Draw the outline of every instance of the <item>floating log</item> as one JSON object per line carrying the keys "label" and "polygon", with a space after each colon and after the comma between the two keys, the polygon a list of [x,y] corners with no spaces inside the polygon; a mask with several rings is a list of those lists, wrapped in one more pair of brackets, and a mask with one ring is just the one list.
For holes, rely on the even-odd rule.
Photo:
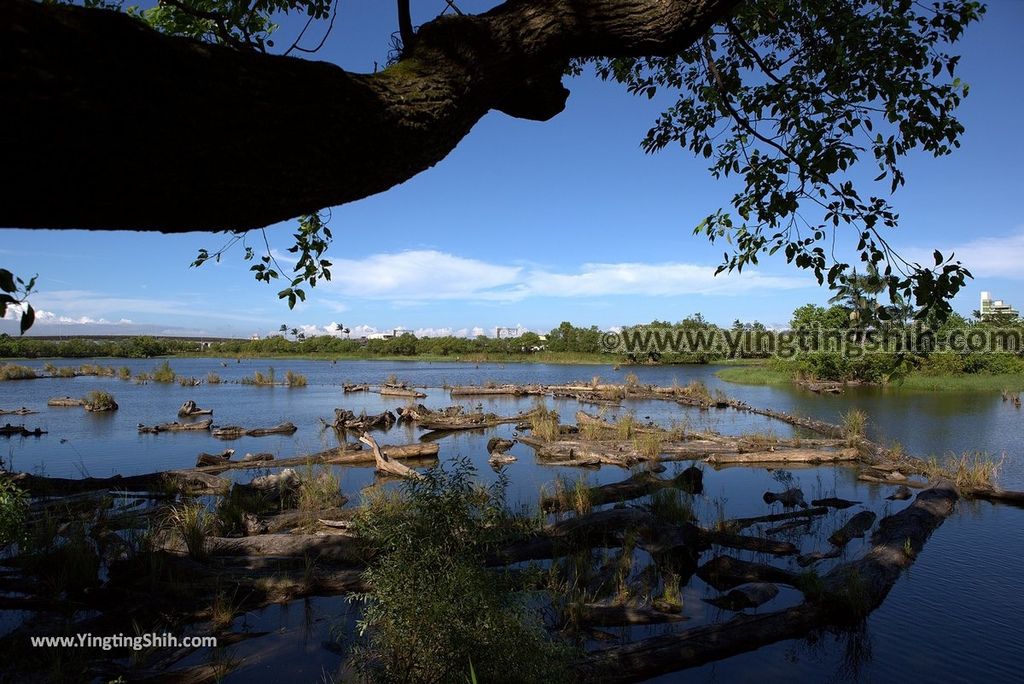
{"label": "floating log", "polygon": [[364,392],[368,392],[370,388],[369,384],[365,384],[343,383],[343,392],[346,393]]}
{"label": "floating log", "polygon": [[212,425],[212,419],[208,419],[191,423],[174,422],[156,425],[152,426],[138,425],[138,433],[144,433],[177,432],[184,431],[205,431],[210,429]]}
{"label": "floating log", "polygon": [[721,596],[704,600],[705,602],[720,608],[732,611],[738,611],[750,608],[756,608],[776,597],[779,592],[778,588],[775,584],[764,582],[756,582],[742,585]]}
{"label": "floating log", "polygon": [[860,457],[858,451],[851,448],[835,450],[792,448],[729,454],[711,454],[705,460],[713,465],[736,464],[769,463],[821,463],[847,461],[857,461]]}
{"label": "floating log", "polygon": [[705,543],[718,545],[736,549],[747,550],[779,556],[796,555],[799,549],[790,542],[781,542],[766,538],[741,535],[718,530],[705,530],[702,534]]}
{"label": "floating log", "polygon": [[297,431],[297,427],[291,422],[285,422],[272,427],[247,429],[240,426],[227,426],[214,429],[211,436],[221,439],[235,439],[245,436],[263,436],[277,434],[292,434]]}
{"label": "floating log", "polygon": [[213,409],[202,409],[197,406],[196,402],[192,400],[188,400],[182,404],[178,411],[178,417],[187,417],[203,415],[213,415]]}
{"label": "floating log", "polygon": [[229,491],[232,481],[206,473],[189,470],[174,470],[133,476],[118,475],[107,478],[53,478],[24,473],[13,473],[6,476],[35,496],[65,496],[86,492],[108,490],[142,492],[164,492],[170,487],[177,487],[200,493],[223,493]]}
{"label": "floating log", "polygon": [[0,409],[0,415],[17,415],[21,416],[38,413],[37,411],[23,406],[17,409],[9,410],[4,409]]}
{"label": "floating log", "polygon": [[47,405],[51,407],[77,407],[84,406],[85,404],[84,400],[67,396],[63,397],[56,397],[48,399]]}
{"label": "floating log", "polygon": [[251,463],[272,461],[275,458],[273,454],[265,452],[261,452],[259,453],[247,453],[239,460],[243,463]]}
{"label": "floating log", "polygon": [[335,429],[352,430],[361,432],[373,429],[389,429],[396,421],[395,415],[389,410],[376,415],[367,415],[365,411],[358,415],[347,409],[335,408],[335,419],[332,425]]}
{"label": "floating log", "polygon": [[27,429],[24,425],[19,425],[15,426],[8,423],[1,427],[0,428],[0,436],[10,437],[13,436],[33,436],[37,437],[48,433],[45,431],[38,427],[32,430]]}
{"label": "floating log", "polygon": [[798,507],[805,508],[807,507],[802,490],[799,488],[791,488],[782,492],[778,493],[768,491],[763,494],[763,499],[765,503],[770,504],[777,502],[781,502],[784,508],[794,508]]}
{"label": "floating log", "polygon": [[812,506],[823,506],[839,510],[845,509],[860,503],[859,501],[851,501],[834,497],[827,497],[829,498],[814,499],[811,503]]}
{"label": "floating log", "polygon": [[415,389],[404,386],[390,385],[382,385],[379,389],[379,394],[383,396],[389,396],[413,398],[426,398],[426,394]]}
{"label": "floating log", "polygon": [[479,429],[498,426],[503,424],[516,423],[528,419],[533,412],[520,413],[513,416],[500,416],[491,413],[477,412],[466,414],[461,412],[461,407],[450,407],[449,409],[431,412],[424,416],[418,417],[415,421],[419,427],[425,430],[446,432]]}
{"label": "floating log", "polygon": [[499,386],[457,386],[449,388],[449,393],[451,397],[462,396],[482,396],[493,395],[516,396],[539,396],[547,394],[547,389],[540,385],[521,385],[508,384]]}
{"label": "floating log", "polygon": [[417,478],[422,477],[418,472],[400,463],[396,460],[383,452],[372,436],[367,433],[365,433],[359,437],[359,441],[370,447],[375,461],[377,471],[383,472],[405,478]]}
{"label": "floating log", "polygon": [[1024,507],[1024,492],[1018,491],[1011,491],[987,487],[969,489],[964,492],[965,496],[976,499],[981,499],[993,502],[1008,503],[1015,506]]}
{"label": "floating log", "polygon": [[196,467],[199,467],[223,464],[229,460],[236,450],[232,449],[227,449],[219,454],[200,453],[196,462]]}

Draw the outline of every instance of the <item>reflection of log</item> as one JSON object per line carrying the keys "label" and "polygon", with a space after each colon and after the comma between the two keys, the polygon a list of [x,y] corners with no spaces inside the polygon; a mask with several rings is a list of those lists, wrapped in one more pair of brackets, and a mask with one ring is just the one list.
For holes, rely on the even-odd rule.
{"label": "reflection of log", "polygon": [[47,405],[51,407],[75,407],[84,406],[84,400],[66,396],[64,397],[59,397],[51,398],[47,401]]}
{"label": "reflection of log", "polygon": [[812,500],[811,505],[816,507],[823,506],[840,510],[848,508],[861,502],[857,501],[851,501],[834,497],[827,497],[829,498],[816,499]]}
{"label": "reflection of log", "polygon": [[297,427],[290,422],[285,422],[272,427],[247,429],[240,426],[227,426],[218,428],[213,430],[212,436],[221,439],[235,439],[245,436],[263,436],[277,434],[292,434],[297,431]]}
{"label": "reflection of log", "polygon": [[788,542],[781,542],[769,539],[742,535],[716,530],[708,530],[703,533],[704,542],[736,549],[747,550],[779,556],[794,555],[799,551],[796,546]]}
{"label": "reflection of log", "polygon": [[708,584],[721,591],[730,590],[740,585],[755,582],[765,582],[785,584],[791,586],[798,586],[799,576],[795,573],[768,565],[750,562],[726,555],[722,555],[714,558],[698,568],[697,575]]}
{"label": "reflection of log", "polygon": [[689,618],[679,612],[665,612],[649,606],[632,606],[612,605],[588,603],[582,605],[579,616],[580,624],[588,626],[614,626],[656,624],[683,621]]}
{"label": "reflection of log", "polygon": [[779,591],[777,586],[771,583],[761,582],[756,582],[750,584],[742,585],[721,596],[704,600],[708,603],[717,607],[733,611],[738,611],[748,608],[758,607],[777,596]]}
{"label": "reflection of log", "polygon": [[781,502],[784,508],[794,508],[798,506],[803,508],[807,507],[802,490],[798,488],[791,488],[780,493],[772,492],[768,491],[763,494],[763,499],[765,503],[770,504],[777,502]]}
{"label": "reflection of log", "polygon": [[144,433],[178,432],[179,431],[205,431],[210,429],[212,425],[212,419],[205,419],[205,420],[189,423],[174,422],[161,424],[152,426],[138,425],[138,433]]}
{"label": "reflection of log", "polygon": [[901,512],[883,519],[872,540],[873,547],[863,558],[835,568],[822,579],[821,600],[805,602],[792,608],[753,616],[740,616],[725,622],[643,639],[626,645],[589,653],[577,664],[578,675],[607,682],[632,682],[726,658],[787,639],[800,638],[818,628],[862,618],[881,603],[905,568],[910,566],[930,535],[953,511],[957,498],[956,490],[950,482],[940,482],[932,488],[921,492],[913,503]]}
{"label": "reflection of log", "polygon": [[365,433],[359,437],[359,441],[370,447],[375,461],[375,467],[379,471],[405,478],[417,478],[421,476],[418,472],[400,463],[382,452],[379,446],[372,436],[367,433]]}
{"label": "reflection of log", "polygon": [[800,518],[809,518],[820,515],[824,515],[828,513],[829,509],[825,507],[817,507],[796,511],[792,511],[767,515],[733,519],[726,522],[727,529],[742,529],[758,523],[765,523],[789,520]]}
{"label": "reflection of log", "polygon": [[16,426],[8,423],[3,426],[0,426],[0,436],[4,436],[8,437],[13,436],[35,436],[37,437],[47,433],[47,432],[38,427],[32,430],[27,429],[24,425],[18,425]]}
{"label": "reflection of log", "polygon": [[203,415],[213,415],[213,409],[202,409],[198,407],[195,401],[191,400],[186,400],[178,410],[178,417],[187,417]]}

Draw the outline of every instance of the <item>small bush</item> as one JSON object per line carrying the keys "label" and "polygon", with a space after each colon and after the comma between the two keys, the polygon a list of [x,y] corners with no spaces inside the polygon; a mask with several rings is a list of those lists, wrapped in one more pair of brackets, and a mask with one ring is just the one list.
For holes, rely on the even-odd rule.
{"label": "small bush", "polygon": [[867,414],[863,411],[859,409],[853,409],[841,416],[846,440],[849,446],[857,446],[862,438],[864,438],[867,421]]}
{"label": "small bush", "polygon": [[119,379],[127,381],[131,379],[131,368],[123,366],[118,369],[117,374]]}
{"label": "small bush", "polygon": [[14,364],[2,364],[0,367],[0,381],[12,380],[29,379],[38,377],[34,369],[25,366]]}
{"label": "small bush", "polygon": [[166,383],[174,383],[177,374],[172,370],[168,361],[164,361],[161,365],[156,368],[152,374],[152,379],[157,382]]}
{"label": "small bush", "polygon": [[83,399],[84,403],[84,407],[87,411],[96,412],[114,411],[118,409],[118,405],[113,396],[107,392],[98,390],[94,390],[87,393]]}
{"label": "small bush", "polygon": [[221,384],[221,379],[218,373],[214,372],[208,372],[206,379],[207,384]]}
{"label": "small bush", "polygon": [[439,467],[428,470],[423,478],[404,481],[399,495],[374,497],[355,517],[357,531],[376,551],[364,576],[374,592],[365,596],[366,606],[360,626],[361,641],[353,650],[353,662],[362,677],[373,682],[462,682],[471,665],[480,682],[559,682],[569,680],[573,654],[547,634],[538,616],[514,590],[509,579],[486,568],[486,559],[516,533],[518,521],[506,511],[504,481],[484,490],[473,482],[475,471],[467,459],[459,459],[447,471]]}
{"label": "small bush", "polygon": [[285,382],[288,387],[303,387],[307,386],[307,378],[305,375],[299,374],[290,370],[286,372]]}
{"label": "small bush", "polygon": [[0,550],[10,544],[23,541],[25,536],[25,525],[28,509],[28,495],[8,479],[0,479]]}

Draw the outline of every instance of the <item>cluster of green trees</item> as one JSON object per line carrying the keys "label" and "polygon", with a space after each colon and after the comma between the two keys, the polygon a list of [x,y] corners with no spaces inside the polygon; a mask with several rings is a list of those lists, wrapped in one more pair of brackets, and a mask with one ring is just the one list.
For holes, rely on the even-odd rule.
{"label": "cluster of green trees", "polygon": [[200,349],[198,342],[183,339],[163,338],[159,339],[148,336],[140,336],[114,340],[94,340],[86,338],[70,338],[62,340],[45,340],[29,337],[14,337],[7,334],[0,334],[0,358],[79,358],[102,357],[131,358],[148,358],[172,354],[195,353]]}

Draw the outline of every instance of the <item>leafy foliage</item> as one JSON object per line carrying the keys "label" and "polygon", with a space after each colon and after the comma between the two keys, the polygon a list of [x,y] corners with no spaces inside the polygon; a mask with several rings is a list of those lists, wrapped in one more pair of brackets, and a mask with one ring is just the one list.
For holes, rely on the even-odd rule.
{"label": "leafy foliage", "polygon": [[365,597],[367,605],[361,625],[363,641],[354,655],[362,674],[378,682],[460,682],[471,664],[481,682],[532,682],[567,681],[569,659],[561,647],[551,640],[536,617],[504,576],[487,570],[484,559],[524,523],[509,515],[504,502],[505,480],[486,490],[473,483],[474,469],[468,460],[458,459],[446,470],[439,467],[428,470],[423,478],[404,481],[400,495],[379,494],[365,505],[355,519],[358,531],[375,553],[364,578],[375,590]]}
{"label": "leafy foliage", "polygon": [[[735,13],[682,53],[667,57],[595,60],[599,76],[624,83],[631,92],[652,98],[662,89],[679,91],[678,100],[659,116],[641,144],[649,153],[677,144],[710,160],[713,177],[739,176],[743,187],[732,198],[732,212],[720,209],[708,215],[694,231],[714,242],[723,238],[732,245],[718,271],[740,271],[763,255],[782,251],[787,261],[813,272],[818,281],[835,288],[850,282],[852,268],[834,251],[838,230],[849,228],[860,261],[876,270],[890,297],[914,301],[922,316],[950,311],[948,302],[971,276],[961,263],[936,251],[934,267],[907,262],[889,246],[887,231],[897,227],[899,216],[883,194],[895,192],[906,180],[898,162],[916,149],[941,157],[954,150],[964,129],[953,113],[969,89],[956,75],[959,57],[942,51],[961,37],[965,28],[982,17],[985,7],[974,1],[944,0],[927,5],[909,0],[764,0],[741,3]],[[854,184],[855,171],[869,163],[877,165],[876,184],[888,180],[888,186],[865,195]]]}
{"label": "leafy foliage", "polygon": [[0,548],[25,539],[25,527],[28,509],[28,495],[11,481],[7,479],[0,479]]}
{"label": "leafy foliage", "polygon": [[35,313],[33,307],[27,303],[27,298],[31,293],[35,285],[36,277],[32,277],[27,283],[8,270],[0,268],[0,318],[4,317],[9,306],[14,307],[20,307],[21,312],[20,323],[20,331],[22,335],[33,326],[35,318]]}

